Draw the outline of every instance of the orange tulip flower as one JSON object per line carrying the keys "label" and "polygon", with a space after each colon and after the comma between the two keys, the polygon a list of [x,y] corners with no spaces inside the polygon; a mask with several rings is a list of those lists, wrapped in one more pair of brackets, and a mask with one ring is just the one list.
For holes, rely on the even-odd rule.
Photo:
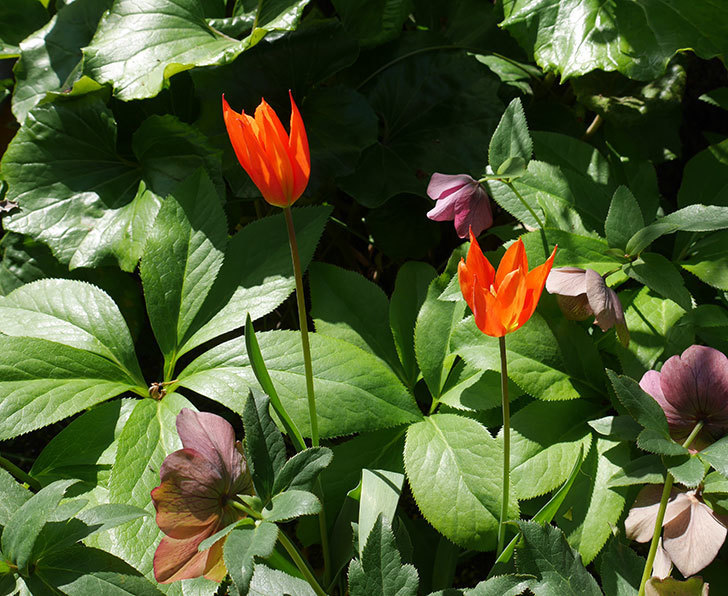
{"label": "orange tulip flower", "polygon": [[290,137],[275,112],[263,99],[255,112],[255,117],[233,111],[223,96],[222,101],[224,120],[232,146],[240,163],[268,203],[282,208],[291,206],[301,195],[306,187],[310,176],[310,157],[307,137],[300,113],[289,90],[291,104]]}
{"label": "orange tulip flower", "polygon": [[476,324],[481,331],[492,337],[502,337],[518,329],[532,316],[545,285],[547,277],[552,267],[556,248],[546,262],[529,272],[525,248],[520,238],[508,248],[496,271],[483,254],[471,229],[470,234],[471,243],[466,260],[461,259],[458,269],[461,291],[468,305],[474,314]]}

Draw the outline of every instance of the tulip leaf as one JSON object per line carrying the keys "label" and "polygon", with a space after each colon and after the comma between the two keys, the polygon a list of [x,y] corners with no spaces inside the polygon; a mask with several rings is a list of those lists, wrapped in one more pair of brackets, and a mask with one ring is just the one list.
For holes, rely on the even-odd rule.
{"label": "tulip leaf", "polygon": [[630,190],[625,186],[619,186],[613,195],[608,214],[604,225],[606,237],[610,247],[625,249],[630,238],[645,225],[639,204]]}
{"label": "tulip leaf", "polygon": [[255,557],[267,558],[272,553],[278,538],[278,527],[273,523],[264,521],[255,526],[249,525],[240,526],[233,529],[224,544],[223,554],[225,565],[239,595],[243,596],[247,594],[254,571]]}
{"label": "tulip leaf", "polygon": [[[22,41],[20,57],[14,68],[16,83],[13,95],[12,110],[18,122],[23,123],[29,111],[43,99],[48,92],[67,91],[81,74],[82,48],[91,41],[102,13],[111,6],[112,0],[79,0],[62,7],[45,26],[37,30]],[[41,3],[32,0],[25,3],[30,14],[34,14]],[[1,15],[0,22],[5,22]]]}
{"label": "tulip leaf", "polygon": [[490,141],[488,156],[490,166],[496,174],[508,177],[504,167],[507,163],[513,164],[513,160],[517,158],[522,170],[526,167],[532,155],[533,149],[533,143],[529,134],[528,127],[520,98],[514,98],[503,113]]}
{"label": "tulip leaf", "polygon": [[117,306],[107,294],[93,285],[78,281],[58,279],[46,279],[23,285],[0,300],[0,332],[12,336],[34,337],[59,343],[102,356],[118,366],[120,380],[125,377],[145,391],[146,385],[136,357],[133,342],[126,323]]}
{"label": "tulip leaf", "polygon": [[[568,373],[556,339],[543,318],[536,312],[523,327],[507,336],[506,345],[508,364],[508,376],[525,392],[545,401],[557,401],[574,399],[580,396]],[[452,336],[452,349],[457,353],[470,365],[476,368],[500,372],[500,355],[498,338],[487,337],[476,327],[473,317],[468,317],[457,326]]]}
{"label": "tulip leaf", "polygon": [[682,267],[706,283],[713,287],[724,291],[728,291],[728,255],[725,249],[728,242],[728,231],[720,231],[703,237],[688,249],[688,257],[679,263]]}
{"label": "tulip leaf", "polygon": [[309,270],[309,280],[311,291],[311,314],[319,334],[344,340],[369,352],[385,361],[400,378],[404,376],[388,321],[389,301],[380,287],[356,273],[323,263],[313,263]]}
{"label": "tulip leaf", "polygon": [[728,53],[726,42],[728,35],[728,10],[724,5],[709,11],[700,6],[684,4],[679,2],[636,4],[628,0],[611,0],[606,13],[602,3],[595,0],[584,3],[579,0],[506,0],[503,7],[505,20],[501,23],[535,59],[544,71],[553,71],[564,80],[582,75],[596,69],[607,71],[616,70],[629,77],[640,80],[650,80],[660,76],[675,53],[689,47],[704,59]]}
{"label": "tulip leaf", "polygon": [[130,390],[138,390],[132,380],[127,377],[119,367],[102,356],[54,342],[41,339],[0,335],[0,369],[3,373],[0,383],[0,440],[14,437],[61,420],[87,408]]}
{"label": "tulip leaf", "polygon": [[273,489],[276,477],[280,472],[286,462],[285,451],[285,446],[282,435],[273,421],[269,413],[270,397],[250,392],[244,407],[242,417],[245,430],[246,446],[246,457],[257,495],[267,504],[274,493]]}
{"label": "tulip leaf", "polygon": [[[295,287],[285,222],[282,213],[274,216],[258,220],[246,226],[228,241],[223,264],[212,286],[181,343],[178,353],[180,355],[205,342],[242,326],[248,313],[253,321],[270,312],[288,297]],[[306,268],[312,257],[331,211],[329,206],[292,209],[302,269]]]}
{"label": "tulip leaf", "polygon": [[361,558],[369,536],[378,520],[382,518],[389,519],[394,519],[401,494],[405,477],[403,473],[374,469],[363,469],[361,478],[358,521],[358,551]]}
{"label": "tulip leaf", "polygon": [[664,297],[673,301],[687,311],[693,307],[690,294],[686,288],[683,278],[673,264],[665,257],[658,253],[642,253],[639,258],[633,261],[623,269],[627,275],[645,285]]}
{"label": "tulip leaf", "polygon": [[310,491],[321,472],[331,464],[333,457],[332,451],[325,447],[311,447],[296,454],[287,461],[276,475],[273,486],[272,493],[277,494],[283,491],[294,490]]}
{"label": "tulip leaf", "polygon": [[48,245],[57,259],[72,268],[97,266],[111,257],[127,270],[133,269],[156,216],[159,199],[141,190],[139,182],[144,179],[146,190],[161,196],[170,192],[176,184],[202,165],[215,181],[219,178],[219,155],[210,149],[205,139],[199,132],[170,115],[149,117],[132,135],[132,147],[139,164],[120,157],[117,147],[117,127],[111,112],[99,98],[87,97],[41,105],[33,109],[3,155],[2,170],[8,185],[7,198],[21,203],[23,208],[3,219],[4,228],[28,235]]}
{"label": "tulip leaf", "polygon": [[130,565],[121,559],[103,550],[77,545],[45,556],[40,560],[33,575],[27,581],[33,594],[50,593],[45,591],[51,586],[55,593],[62,593],[72,595],[101,594],[112,596],[127,596],[131,594],[138,596],[162,596],[162,592],[153,584]]}
{"label": "tulip leaf", "polygon": [[581,453],[588,453],[592,440],[591,428],[584,422],[596,411],[591,404],[581,401],[573,403],[547,403],[536,401],[524,407],[514,414],[511,420],[512,429],[511,438],[511,479],[516,495],[520,499],[530,499],[544,494],[554,489],[566,480]]}
{"label": "tulip leaf", "polygon": [[183,338],[188,331],[214,282],[223,261],[227,240],[227,226],[225,216],[212,183],[203,171],[199,171],[185,181],[165,200],[146,245],[140,268],[148,312],[153,330],[168,366],[173,365]]}
{"label": "tulip leaf", "polygon": [[[104,15],[90,44],[84,50],[84,72],[97,81],[113,85],[115,95],[124,101],[154,97],[161,90],[166,80],[176,73],[195,67],[225,64],[234,60],[240,53],[256,44],[271,30],[289,30],[294,28],[308,0],[288,1],[280,11],[271,11],[272,2],[261,3],[260,12],[252,14],[251,27],[255,22],[255,29],[241,40],[234,39],[216,30],[209,24],[203,11],[204,5],[194,0],[147,0],[141,5],[135,0],[119,0]],[[150,32],[154,33],[155,43],[149,43]]]}
{"label": "tulip leaf", "polygon": [[294,577],[282,571],[276,569],[272,569],[260,563],[255,563],[253,576],[250,586],[249,596],[269,596],[272,594],[284,594],[287,596],[316,596],[315,592],[305,580]]}
{"label": "tulip leaf", "polygon": [[524,540],[524,545],[517,550],[518,568],[530,574],[536,574],[537,578],[530,582],[529,587],[536,594],[552,594],[580,596],[601,596],[602,592],[595,580],[584,567],[578,553],[567,542],[564,532],[558,528],[529,521],[518,521]]}
{"label": "tulip leaf", "polygon": [[348,578],[349,592],[351,596],[416,596],[419,583],[418,572],[412,564],[402,564],[401,559],[389,521],[380,514],[373,525],[360,559],[353,559],[349,567]]}
{"label": "tulip leaf", "polygon": [[398,355],[404,369],[406,382],[410,387],[414,386],[419,370],[416,359],[414,339],[414,331],[418,314],[426,298],[429,285],[436,276],[436,272],[432,266],[426,263],[414,261],[409,261],[399,268],[389,306],[389,321]]}
{"label": "tulip leaf", "polygon": [[26,575],[35,543],[41,531],[48,521],[49,517],[53,514],[67,489],[74,484],[75,480],[59,480],[42,489],[22,504],[11,517],[3,531],[1,545],[5,557],[16,565],[20,573]]}
{"label": "tulip leaf", "polygon": [[728,437],[724,437],[699,452],[699,457],[710,464],[712,467],[724,476],[728,476]]}
{"label": "tulip leaf", "polygon": [[[346,342],[316,334],[310,334],[313,373],[320,433],[322,437],[337,436],[384,428],[415,421],[422,418],[413,398],[391,370],[377,358]],[[241,396],[257,385],[241,339],[234,339],[222,344],[200,356],[178,375],[179,384],[214,399],[238,412],[242,410]],[[304,436],[309,436],[310,426],[305,384],[304,367],[299,333],[291,331],[274,331],[256,334],[264,360],[284,406]]]}
{"label": "tulip leaf", "polygon": [[317,497],[313,493],[306,491],[292,489],[274,496],[266,507],[260,512],[264,520],[271,522],[286,522],[299,517],[318,514],[321,510],[321,503]]}
{"label": "tulip leaf", "polygon": [[[438,531],[457,544],[469,549],[488,550],[495,546],[501,502],[502,446],[484,427],[474,420],[453,414],[436,414],[409,427],[405,445],[404,458],[407,475],[413,495],[423,515]],[[509,518],[517,517],[517,504],[513,491],[509,504]]]}

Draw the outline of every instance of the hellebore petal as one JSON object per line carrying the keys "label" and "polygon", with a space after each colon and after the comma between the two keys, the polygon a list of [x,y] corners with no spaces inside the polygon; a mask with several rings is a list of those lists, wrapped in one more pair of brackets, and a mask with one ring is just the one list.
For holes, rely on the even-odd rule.
{"label": "hellebore petal", "polygon": [[555,256],[556,248],[545,263],[528,273],[528,264],[523,244],[520,239],[508,248],[496,272],[484,256],[471,229],[470,235],[471,243],[466,260],[461,259],[458,269],[459,280],[462,294],[474,315],[476,324],[481,331],[492,337],[501,337],[520,328],[533,315]]}
{"label": "hellebore petal", "polygon": [[437,201],[435,207],[427,213],[427,217],[435,221],[446,221],[453,220],[457,234],[462,238],[467,237],[471,228],[476,236],[492,225],[493,220],[490,202],[487,194],[478,182],[468,175],[449,175],[434,173],[431,178],[427,190],[428,196]]}
{"label": "hellebore petal", "polygon": [[263,99],[256,109],[254,117],[233,111],[223,96],[222,101],[223,115],[228,135],[239,162],[268,203],[280,207],[289,207],[300,197],[308,183],[310,172],[310,156],[307,137],[300,113],[289,90],[291,106],[290,137],[274,110]]}

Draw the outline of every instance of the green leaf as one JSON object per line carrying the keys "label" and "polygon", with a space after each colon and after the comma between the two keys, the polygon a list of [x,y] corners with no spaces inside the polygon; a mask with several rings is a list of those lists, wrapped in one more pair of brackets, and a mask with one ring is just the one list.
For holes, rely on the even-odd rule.
{"label": "green leaf", "polygon": [[49,15],[44,5],[37,0],[10,0],[0,4],[0,59],[11,58],[20,55],[19,45],[21,41],[40,28],[48,21]]}
{"label": "green leaf", "polygon": [[[440,398],[440,402],[456,409],[474,411],[491,409],[501,405],[501,391],[500,374],[489,370],[483,371],[460,360],[453,366]],[[513,401],[522,395],[522,390],[509,378],[508,383],[509,398]]]}
{"label": "green leaf", "polygon": [[622,404],[639,424],[664,436],[669,437],[668,423],[663,410],[654,398],[641,389],[638,382],[626,376],[618,375],[611,370],[607,370],[607,374],[617,396]]}
{"label": "green leaf", "polygon": [[[324,437],[337,436],[403,424],[421,419],[421,414],[412,397],[394,374],[379,359],[348,343],[316,334],[310,334],[313,374],[320,434]],[[238,412],[242,409],[241,396],[257,385],[241,339],[234,339],[212,349],[196,359],[178,376],[179,384],[220,402]],[[308,437],[310,427],[305,385],[304,367],[299,333],[291,331],[275,331],[257,334],[264,359],[284,406],[303,434]]]}
{"label": "green leaf", "polygon": [[135,354],[134,345],[126,323],[117,306],[107,294],[93,285],[78,281],[55,279],[37,281],[20,287],[0,300],[0,332],[10,336],[33,337],[59,343],[102,356],[117,365],[119,369],[119,380],[126,378],[131,383],[135,383],[144,391],[146,385]]}
{"label": "green leaf", "polygon": [[521,158],[524,169],[531,158],[533,150],[533,145],[520,98],[516,98],[510,103],[501,117],[500,121],[493,134],[490,141],[488,155],[489,165],[495,173],[502,174],[501,169],[509,159]]}
{"label": "green leaf", "polygon": [[6,526],[13,515],[33,494],[20,484],[4,469],[0,469],[0,526]]}
{"label": "green leaf", "polygon": [[605,234],[610,247],[616,247],[625,249],[630,238],[645,225],[639,204],[628,187],[620,186],[614,193],[605,224]]}
{"label": "green leaf", "polygon": [[686,449],[663,433],[659,431],[651,429],[643,429],[637,437],[637,446],[642,449],[649,452],[664,455],[685,455]]}
{"label": "green leaf", "polygon": [[584,567],[577,552],[568,544],[563,532],[559,529],[547,524],[543,525],[534,522],[518,521],[524,540],[524,546],[517,550],[517,565],[520,571],[531,574],[537,574],[537,579],[532,581],[529,587],[536,593],[581,596],[593,595],[598,596],[603,595],[597,583]]}
{"label": "green leaf", "polygon": [[682,181],[678,194],[678,206],[687,206],[695,202],[697,197],[703,204],[722,205],[728,205],[728,158],[726,154],[728,147],[728,138],[718,143],[711,145],[690,159],[684,167]]}
{"label": "green leaf", "polygon": [[402,565],[401,557],[396,545],[394,535],[388,522],[380,514],[372,528],[360,559],[356,559],[351,562],[348,575],[349,589],[351,596],[416,596],[419,580],[417,571],[413,565],[409,564]]}
{"label": "green leaf", "polygon": [[285,446],[282,435],[273,421],[269,413],[270,399],[264,395],[257,395],[252,391],[246,400],[242,415],[245,432],[245,440],[246,460],[257,494],[266,504],[274,493],[273,489],[276,477],[286,463]]}
{"label": "green leaf", "polygon": [[[508,366],[508,375],[521,389],[539,399],[550,401],[570,400],[580,396],[565,369],[565,365],[556,340],[545,321],[539,314],[535,313],[529,321],[520,329],[508,335],[506,343]],[[485,335],[475,326],[473,318],[469,317],[460,323],[453,334],[452,347],[468,364],[477,368],[500,372],[500,355],[498,338],[493,338]]]}
{"label": "green leaf", "polygon": [[402,26],[410,14],[412,8],[410,0],[377,0],[373,2],[369,0],[333,0],[333,4],[347,31],[358,40],[362,47],[369,47],[379,45],[399,37],[402,31]]}
{"label": "green leaf", "polygon": [[[84,49],[84,72],[99,82],[112,84],[116,96],[125,101],[153,97],[161,90],[166,80],[176,73],[195,67],[225,64],[234,60],[240,53],[259,42],[271,29],[293,29],[307,0],[299,0],[286,3],[286,10],[276,15],[270,12],[271,3],[267,3],[268,13],[250,34],[241,41],[228,37],[211,27],[206,20],[202,5],[192,0],[173,2],[169,0],[146,0],[142,6],[132,0],[121,0],[105,13],[89,46]],[[153,31],[155,43],[148,42]]]}
{"label": "green leaf", "polygon": [[272,594],[282,594],[286,596],[316,596],[315,592],[307,582],[301,579],[293,577],[281,571],[272,569],[262,564],[256,564],[250,586],[249,596],[269,596]]}
{"label": "green leaf", "polygon": [[599,434],[612,439],[625,441],[632,440],[641,431],[641,427],[631,416],[625,415],[618,415],[616,416],[608,416],[598,419],[588,421],[588,424]]}
{"label": "green leaf", "polygon": [[599,571],[605,593],[611,596],[636,596],[639,588],[641,577],[646,561],[631,548],[621,543],[616,538],[610,541],[606,549],[599,559]]}
{"label": "green leaf", "polygon": [[536,401],[529,404],[514,414],[511,420],[512,427],[511,440],[511,481],[516,495],[519,499],[530,499],[544,494],[554,489],[565,481],[582,453],[587,453],[592,441],[591,429],[585,422],[594,412],[594,407],[587,402],[561,403],[548,403]]}
{"label": "green leaf", "polygon": [[268,505],[260,512],[264,519],[269,522],[285,522],[302,516],[313,515],[320,513],[322,506],[318,498],[311,492],[300,490],[291,489],[287,491],[274,496]]}
{"label": "green leaf", "polygon": [[[116,455],[117,440],[137,401],[128,398],[105,403],[79,415],[49,442],[34,462],[29,474],[45,486],[56,480],[73,478],[82,481],[73,487],[70,493],[75,494],[82,489],[106,496],[111,468]],[[86,498],[98,501],[87,494]]]}
{"label": "green leaf", "polygon": [[722,231],[708,235],[699,240],[688,249],[687,258],[679,262],[682,267],[706,283],[713,287],[724,291],[728,291],[728,255],[725,248],[728,241],[728,232]]}
{"label": "green leaf", "polygon": [[432,266],[423,262],[410,261],[401,266],[398,270],[394,288],[389,305],[389,321],[396,348],[405,373],[405,378],[408,386],[413,386],[419,373],[415,352],[414,337],[415,326],[418,314],[426,298],[429,285],[436,276],[436,272]]}
{"label": "green leaf", "polygon": [[706,461],[716,470],[724,476],[728,476],[728,437],[724,437],[700,451],[699,455],[701,459]]}
{"label": "green leaf", "polygon": [[276,475],[272,490],[273,494],[289,490],[299,490],[310,491],[319,474],[331,464],[333,457],[332,451],[325,447],[312,447],[298,453],[288,460]]}
{"label": "green leaf", "polygon": [[278,529],[275,524],[264,521],[255,526],[244,526],[235,528],[228,537],[225,543],[223,552],[224,562],[238,592],[242,596],[247,594],[253,574],[256,556],[266,558],[272,553],[278,538]]}
{"label": "green leaf", "polygon": [[204,172],[198,171],[179,186],[172,195],[165,200],[146,246],[140,269],[149,316],[153,330],[166,361],[166,366],[175,361],[178,350],[194,319],[214,282],[223,261],[227,238],[226,220],[214,188]]}
{"label": "green leaf", "polygon": [[0,440],[14,437],[58,421],[103,401],[135,388],[115,364],[100,356],[61,344],[41,339],[18,337],[0,336],[0,370],[4,371],[0,385]]}
{"label": "green leaf", "polygon": [[465,311],[465,302],[448,302],[439,300],[439,296],[446,289],[451,276],[455,275],[456,259],[451,257],[445,272],[431,282],[424,301],[417,316],[414,334],[414,345],[416,358],[423,377],[434,399],[439,398],[455,357],[450,347],[450,340]]}
{"label": "green leaf", "polygon": [[625,504],[624,488],[610,488],[609,481],[617,471],[627,465],[630,459],[630,450],[627,444],[597,438],[593,443],[590,451],[582,465],[580,473],[561,507],[555,521],[565,533],[571,546],[577,548],[586,565],[593,560],[612,534],[612,529],[616,526]]}
{"label": "green leaf", "polygon": [[658,456],[650,454],[638,458],[630,462],[622,469],[616,472],[608,481],[608,487],[614,487],[653,484],[660,484],[664,482],[665,476],[665,467]]}
{"label": "green leaf", "polygon": [[[82,54],[82,48],[91,41],[102,13],[112,5],[111,0],[77,0],[72,3],[62,7],[43,28],[33,28],[34,33],[23,40],[20,44],[21,51],[19,59],[14,68],[16,83],[13,95],[12,111],[18,122],[22,124],[28,112],[43,99],[48,92],[68,91],[80,75]],[[40,4],[37,0],[24,2],[29,15],[35,15],[39,12]],[[41,24],[47,19],[47,14],[41,8],[40,12],[44,17]],[[0,22],[5,22],[1,15]]]}
{"label": "green leaf", "polygon": [[663,460],[668,472],[672,474],[676,481],[684,485],[689,488],[695,488],[703,481],[706,471],[706,467],[697,455],[689,454],[683,454],[672,456],[664,456]]}
{"label": "green leaf", "polygon": [[663,578],[653,577],[647,580],[645,592],[646,596],[703,596],[707,594],[708,586],[701,577],[692,577],[683,581],[670,577]]}
{"label": "green leaf", "polygon": [[[464,591],[462,596],[521,596],[532,583],[531,576],[511,574],[493,577],[476,585],[474,588]],[[443,592],[441,596],[449,596],[449,592]],[[459,596],[456,593],[452,596]],[[432,596],[438,596],[434,594]]]}
{"label": "green leaf", "polygon": [[690,310],[692,306],[691,297],[679,272],[669,260],[660,254],[656,253],[642,253],[639,258],[629,264],[624,269],[628,276],[645,285],[664,297],[673,301],[686,310]]}
{"label": "green leaf", "polygon": [[157,194],[166,194],[178,182],[200,166],[205,166],[213,177],[219,166],[219,157],[208,145],[200,132],[170,116],[151,116],[132,136],[132,149],[141,163],[132,163],[117,153],[117,128],[111,112],[99,98],[83,97],[79,99],[37,106],[28,116],[3,157],[1,167],[8,186],[7,198],[22,203],[22,210],[3,219],[6,228],[29,235],[48,245],[59,260],[73,268],[100,265],[108,256],[117,259],[125,268],[133,269],[145,237],[151,229],[156,213],[158,199],[138,191],[140,179],[144,179],[149,190]]}
{"label": "green leaf", "polygon": [[110,596],[161,596],[163,593],[149,581],[140,575],[138,571],[122,560],[107,552],[98,549],[84,547],[79,545],[50,554],[40,560],[31,581],[32,593],[36,595],[38,588],[47,589],[48,585],[56,589],[50,593],[62,593],[71,596],[86,596],[90,594],[102,594]]}
{"label": "green leaf", "polygon": [[[502,446],[484,427],[474,420],[451,414],[436,414],[408,427],[404,454],[405,466],[412,493],[423,515],[436,529],[458,545],[471,549],[484,550],[494,549],[501,503]],[[509,518],[517,517],[517,505],[512,492],[509,504]]]}
{"label": "green leaf", "polygon": [[704,493],[728,493],[728,479],[718,472],[712,471],[706,475],[703,484],[704,485],[703,490]]}
{"label": "green leaf", "polygon": [[[549,229],[545,231],[548,241],[548,251],[552,250],[554,246],[558,245],[553,267],[571,266],[592,269],[601,274],[611,271],[623,265],[627,260],[611,252],[608,245],[602,238],[588,237],[559,230]],[[528,255],[544,255],[544,248],[541,233],[537,231],[524,234],[522,238]],[[543,261],[549,256],[545,254]]]}
{"label": "green leaf", "polygon": [[595,1],[584,3],[574,0],[505,0],[503,7],[505,20],[501,23],[535,59],[544,71],[555,71],[564,80],[582,75],[592,70],[618,71],[631,78],[642,80],[654,79],[663,73],[669,61],[676,52],[690,48],[700,57],[708,59],[727,52],[726,42],[728,11],[724,6],[709,10],[704,6],[678,3],[638,4],[625,0],[611,0],[607,11],[602,3]]}
{"label": "green leaf", "polygon": [[61,480],[53,483],[42,489],[22,504],[14,513],[3,530],[1,543],[2,551],[7,559],[16,565],[20,573],[27,575],[28,568],[35,543],[41,531],[57,507],[65,492],[76,481],[72,480]]}
{"label": "green leaf", "polygon": [[[227,246],[224,261],[215,281],[179,349],[180,355],[205,342],[242,326],[248,313],[253,321],[272,311],[288,297],[295,287],[295,283],[285,223],[283,213],[256,221],[246,226],[231,239]],[[292,209],[302,271],[308,266],[331,211],[329,206]]]}
{"label": "green leaf", "polygon": [[359,505],[358,526],[358,551],[361,559],[370,534],[379,519],[394,519],[404,481],[404,474],[385,470],[379,470],[363,469],[362,474]]}
{"label": "green leaf", "polygon": [[357,273],[324,263],[312,263],[309,269],[309,279],[311,295],[311,315],[314,320],[317,332],[323,335],[340,339],[357,346],[377,356],[386,362],[394,372],[403,375],[388,321],[389,301],[380,287]]}

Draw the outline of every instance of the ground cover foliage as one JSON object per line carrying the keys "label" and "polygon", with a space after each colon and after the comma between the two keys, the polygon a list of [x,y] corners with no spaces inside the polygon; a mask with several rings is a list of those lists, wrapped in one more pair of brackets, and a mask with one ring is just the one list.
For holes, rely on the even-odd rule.
{"label": "ground cover foliage", "polygon": [[[639,381],[651,370],[667,383],[698,345],[728,353],[728,80],[723,59],[728,49],[728,8],[719,3],[639,0],[462,0],[4,0],[0,9],[0,594],[339,595],[344,596],[638,594],[650,545],[632,540],[641,487],[674,483],[663,540],[673,579],[650,578],[641,593],[690,595],[726,591],[725,527],[728,514],[728,438],[728,361],[713,360],[680,395],[701,402],[682,435],[663,395]],[[494,266],[519,237],[533,270],[557,248],[553,267],[589,269],[602,286],[579,293],[586,320],[574,320],[574,294],[548,284],[532,317],[505,339],[511,431],[502,429],[500,340],[481,332],[461,293],[457,265],[470,248],[451,223],[429,220],[428,183],[434,173],[471,176],[488,194],[492,219],[478,241]],[[214,412],[215,428],[240,440],[250,481],[238,494],[212,493],[219,506],[188,554],[210,552],[222,566],[221,585],[203,577],[161,583],[154,571],[159,541],[190,539],[164,530],[154,506],[164,502],[166,458],[190,449],[179,420]],[[311,180],[292,212],[305,284],[320,446],[313,441],[286,219],[261,194],[236,159],[223,119],[221,99],[251,115],[263,96],[288,126],[289,89],[301,113],[310,145]],[[504,436],[510,435],[510,489],[503,499]],[[503,554],[497,554],[501,510],[509,520]],[[710,535],[714,552],[703,561],[698,536]],[[239,479],[226,465],[221,477]]]}

